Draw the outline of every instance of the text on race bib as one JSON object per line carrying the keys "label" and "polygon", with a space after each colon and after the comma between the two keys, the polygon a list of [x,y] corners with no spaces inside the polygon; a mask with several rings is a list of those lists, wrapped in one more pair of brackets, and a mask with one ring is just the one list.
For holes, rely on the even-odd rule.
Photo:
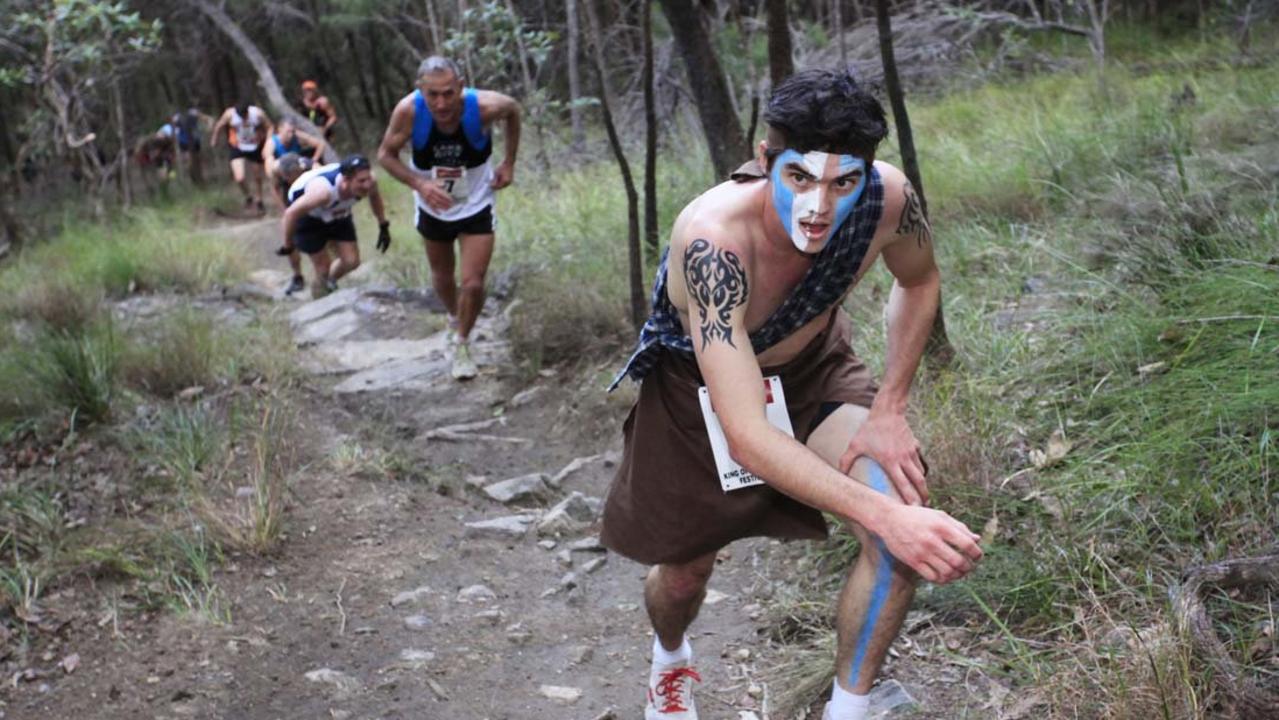
{"label": "text on race bib", "polygon": [[[761,484],[763,480],[740,466],[731,456],[726,438],[718,417],[712,406],[708,389],[704,386],[699,388],[699,400],[711,445],[722,489],[726,492]],[[764,379],[766,417],[769,423],[789,436],[794,436],[780,377],[771,376]]]}
{"label": "text on race bib", "polygon": [[469,195],[470,187],[470,178],[465,168],[437,166],[432,169],[432,176],[446,193],[457,201],[465,200]]}

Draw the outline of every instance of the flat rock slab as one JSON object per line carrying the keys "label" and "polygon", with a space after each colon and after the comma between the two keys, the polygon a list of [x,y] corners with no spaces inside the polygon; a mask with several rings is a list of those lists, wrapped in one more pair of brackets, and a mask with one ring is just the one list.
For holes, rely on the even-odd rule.
{"label": "flat rock slab", "polygon": [[365,291],[359,287],[341,288],[321,299],[309,301],[291,312],[289,316],[290,322],[295,328],[311,323],[339,310],[343,309],[356,302]]}
{"label": "flat rock slab", "polygon": [[386,363],[355,374],[338,384],[333,390],[338,393],[350,393],[385,390],[408,385],[412,381],[416,384],[430,385],[430,381],[447,374],[451,367],[449,358],[439,357],[411,357],[405,359]]}
{"label": "flat rock slab", "polygon": [[393,362],[422,359],[442,360],[447,347],[445,335],[441,333],[424,339],[350,340],[322,344],[306,356],[304,367],[313,374],[336,374],[364,371]]}
{"label": "flat rock slab", "polygon": [[486,537],[504,539],[515,539],[523,537],[528,532],[529,528],[538,517],[534,515],[516,515],[487,520],[465,523],[465,536],[470,537]]}
{"label": "flat rock slab", "polygon": [[352,310],[343,310],[309,323],[295,331],[294,336],[298,345],[303,345],[338,340],[357,331],[363,326],[364,322],[360,314]]}

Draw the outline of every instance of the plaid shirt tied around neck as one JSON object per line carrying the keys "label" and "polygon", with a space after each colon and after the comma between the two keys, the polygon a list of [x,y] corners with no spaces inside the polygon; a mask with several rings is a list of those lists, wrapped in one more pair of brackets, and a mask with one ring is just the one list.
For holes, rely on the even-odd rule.
{"label": "plaid shirt tied around neck", "polygon": [[[830,243],[818,254],[799,284],[761,327],[749,335],[753,349],[757,355],[783,340],[839,302],[852,285],[873,238],[883,211],[883,184],[878,172],[872,165],[866,187],[853,212],[837,230]],[[668,245],[661,258],[652,293],[652,310],[640,333],[637,348],[609,386],[610,393],[628,376],[638,383],[657,365],[664,348],[691,355],[694,351],[692,338],[684,333],[677,310],[670,301],[667,292]],[[745,167],[734,174],[734,179],[762,178],[758,170],[750,171]]]}

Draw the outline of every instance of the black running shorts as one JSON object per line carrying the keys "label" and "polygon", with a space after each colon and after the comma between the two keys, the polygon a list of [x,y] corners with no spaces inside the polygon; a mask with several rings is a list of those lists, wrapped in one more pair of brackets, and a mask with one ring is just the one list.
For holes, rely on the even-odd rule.
{"label": "black running shorts", "polygon": [[330,241],[343,242],[357,242],[356,229],[353,220],[350,216],[330,222],[325,222],[310,216],[306,216],[299,220],[295,228],[293,239],[294,246],[300,251],[309,255],[319,252],[325,248]]}
{"label": "black running shorts", "polygon": [[230,160],[240,159],[241,158],[259,164],[264,164],[261,146],[252,151],[245,151],[233,146],[229,148],[230,152]]}
{"label": "black running shorts", "polygon": [[440,220],[418,208],[416,227],[420,234],[429,241],[451,243],[460,235],[482,235],[493,234],[495,225],[491,204],[475,214],[459,220],[451,221]]}

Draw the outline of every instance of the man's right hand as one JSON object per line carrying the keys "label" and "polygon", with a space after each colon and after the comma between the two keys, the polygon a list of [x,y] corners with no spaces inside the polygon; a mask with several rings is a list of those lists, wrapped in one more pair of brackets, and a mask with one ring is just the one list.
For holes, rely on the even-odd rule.
{"label": "man's right hand", "polygon": [[919,506],[895,504],[884,519],[878,533],[893,557],[906,564],[923,578],[933,583],[944,584],[961,578],[972,570],[983,554],[979,544],[980,536],[973,533],[961,522],[941,511]]}
{"label": "man's right hand", "polygon": [[294,248],[290,245],[283,245],[275,251],[277,256],[285,257],[290,255],[294,252]]}
{"label": "man's right hand", "polygon": [[441,212],[448,210],[453,204],[453,198],[439,186],[435,181],[420,177],[415,184],[414,188],[430,208],[436,211]]}

